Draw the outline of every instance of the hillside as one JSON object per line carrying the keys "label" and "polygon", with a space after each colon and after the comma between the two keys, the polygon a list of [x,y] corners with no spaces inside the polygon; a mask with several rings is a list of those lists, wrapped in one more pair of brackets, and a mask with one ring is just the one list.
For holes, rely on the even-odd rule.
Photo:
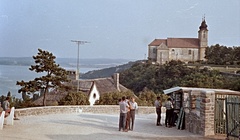
{"label": "hillside", "polygon": [[[80,67],[83,68],[92,68],[101,69],[105,68],[114,67],[119,65],[124,64],[130,61],[131,60],[125,59],[118,59],[100,58],[93,58],[91,59],[80,59]],[[0,65],[8,65],[25,66],[29,66],[34,64],[34,59],[31,57],[0,57]],[[66,68],[76,68],[77,64],[77,59],[75,58],[56,58],[56,63],[60,65],[61,67]]]}
{"label": "hillside", "polygon": [[81,75],[80,78],[83,79],[91,79],[98,78],[109,77],[113,75],[115,73],[119,73],[127,69],[131,68],[133,64],[140,62],[141,61],[136,61],[134,62],[129,62],[126,64],[121,65],[113,67],[106,68],[98,70],[90,71],[86,73]]}
{"label": "hillside", "polygon": [[122,72],[120,75],[120,83],[129,89],[135,92],[133,93],[138,93],[143,91],[147,89],[155,92],[156,93],[162,92],[165,89],[171,88],[177,86],[187,87],[208,88],[225,89],[229,89],[237,91],[240,91],[240,78],[238,74],[224,73],[218,70],[214,70],[206,68],[199,68],[197,67],[193,68],[189,67],[184,63],[180,61],[171,61],[166,64],[162,65],[154,65],[150,63],[137,63],[127,70]]}

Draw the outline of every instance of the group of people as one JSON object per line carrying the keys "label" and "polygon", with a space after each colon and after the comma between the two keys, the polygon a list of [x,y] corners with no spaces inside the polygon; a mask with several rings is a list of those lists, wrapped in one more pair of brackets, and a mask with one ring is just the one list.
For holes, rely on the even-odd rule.
{"label": "group of people", "polygon": [[[166,111],[165,126],[167,127],[171,127],[175,125],[174,122],[175,124],[176,117],[174,117],[174,108],[171,98],[168,98],[166,103],[165,103],[163,107],[167,108],[166,109]],[[161,98],[158,96],[154,103],[156,110],[157,117],[157,121],[156,125],[159,126],[163,125],[160,123],[161,119],[161,109],[162,105]]]}
{"label": "group of people", "polygon": [[119,131],[121,131],[121,130],[125,132],[128,132],[129,130],[133,131],[134,124],[135,118],[135,113],[138,108],[138,104],[135,102],[135,98],[133,97],[127,97],[123,96],[120,100],[119,98],[120,113],[119,122]]}
{"label": "group of people", "polygon": [[[128,132],[129,130],[133,131],[135,118],[135,113],[138,108],[138,104],[135,102],[135,98],[133,97],[130,98],[128,97],[123,96],[120,100],[119,98],[120,113],[119,120],[119,131],[121,131]],[[164,107],[166,108],[166,112],[165,125],[167,127],[171,127],[175,125],[176,117],[174,117],[174,106],[171,98],[168,98],[166,104],[165,102],[164,106],[162,105],[161,98],[158,96],[154,103],[156,110],[157,117],[157,121],[156,125],[158,126],[162,126],[161,121],[161,108]]]}

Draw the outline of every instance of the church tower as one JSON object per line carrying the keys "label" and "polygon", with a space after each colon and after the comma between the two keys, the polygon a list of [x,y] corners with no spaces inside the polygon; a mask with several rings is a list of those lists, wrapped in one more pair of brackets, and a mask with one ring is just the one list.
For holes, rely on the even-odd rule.
{"label": "church tower", "polygon": [[199,44],[199,60],[207,60],[203,57],[205,57],[205,51],[208,45],[208,31],[206,22],[205,20],[205,16],[202,20],[202,22],[199,28],[198,34]]}

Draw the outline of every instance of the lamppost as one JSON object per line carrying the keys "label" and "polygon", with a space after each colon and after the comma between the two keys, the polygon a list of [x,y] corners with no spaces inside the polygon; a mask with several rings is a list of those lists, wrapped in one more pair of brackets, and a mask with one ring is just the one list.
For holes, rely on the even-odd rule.
{"label": "lamppost", "polygon": [[79,72],[80,74],[79,65],[79,46],[85,44],[85,43],[89,43],[91,42],[83,41],[75,40],[71,40],[71,42],[75,42],[78,46],[78,50],[77,61],[77,70],[76,74],[77,88],[77,93],[79,90]]}

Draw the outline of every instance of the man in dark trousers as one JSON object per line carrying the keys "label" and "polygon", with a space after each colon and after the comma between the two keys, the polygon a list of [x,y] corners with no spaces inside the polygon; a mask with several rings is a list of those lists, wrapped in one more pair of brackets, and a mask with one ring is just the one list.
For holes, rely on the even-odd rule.
{"label": "man in dark trousers", "polygon": [[159,126],[161,126],[161,122],[160,124],[161,118],[161,110],[162,104],[160,100],[160,97],[158,96],[154,103],[156,110],[157,117],[157,121],[156,125]]}
{"label": "man in dark trousers", "polygon": [[138,108],[138,104],[135,102],[135,98],[133,97],[131,97],[130,104],[130,108],[131,106],[130,111],[130,124],[129,128],[130,126],[129,130],[133,131],[134,124],[135,118],[135,113]]}
{"label": "man in dark trousers", "polygon": [[127,132],[126,125],[126,119],[129,106],[126,102],[125,100],[125,96],[123,96],[121,101],[119,103],[120,107],[120,111],[119,124],[119,130],[120,132],[122,128],[123,130],[123,131]]}
{"label": "man in dark trousers", "polygon": [[130,102],[130,98],[128,95],[126,98],[126,102],[128,105],[127,109],[128,111],[127,110],[126,124],[126,130],[129,130],[130,128],[130,119],[131,115],[130,111],[131,107]]}
{"label": "man in dark trousers", "polygon": [[166,103],[165,103],[164,107],[166,107],[166,113],[165,126],[168,127],[172,127],[172,121],[173,109],[173,105],[171,99],[172,98],[168,98]]}

